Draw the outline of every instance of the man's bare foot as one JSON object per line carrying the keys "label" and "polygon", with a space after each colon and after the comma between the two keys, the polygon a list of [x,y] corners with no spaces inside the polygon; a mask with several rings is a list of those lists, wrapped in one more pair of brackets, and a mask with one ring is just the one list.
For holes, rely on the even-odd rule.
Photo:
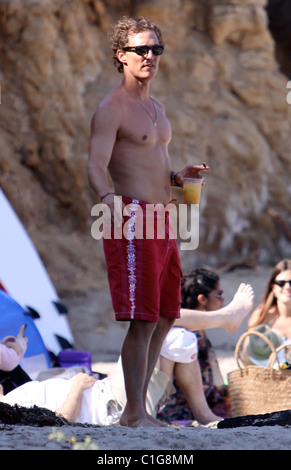
{"label": "man's bare foot", "polygon": [[4,390],[2,385],[0,383],[0,397],[1,399],[4,395]]}
{"label": "man's bare foot", "polygon": [[134,427],[165,427],[166,425],[157,419],[156,419],[147,413],[144,413],[144,415],[139,417],[134,417],[130,418],[126,410],[125,410],[123,414],[120,419],[120,424],[121,426]]}
{"label": "man's bare foot", "polygon": [[239,287],[231,302],[224,308],[226,311],[227,316],[225,320],[226,320],[224,327],[228,332],[233,333],[239,328],[242,322],[253,306],[254,297],[254,293],[251,285],[242,283]]}
{"label": "man's bare foot", "polygon": [[157,420],[155,421],[146,417],[140,417],[142,418],[134,419],[130,419],[126,420],[121,418],[120,420],[120,424],[121,426],[134,427],[163,427],[164,425]]}

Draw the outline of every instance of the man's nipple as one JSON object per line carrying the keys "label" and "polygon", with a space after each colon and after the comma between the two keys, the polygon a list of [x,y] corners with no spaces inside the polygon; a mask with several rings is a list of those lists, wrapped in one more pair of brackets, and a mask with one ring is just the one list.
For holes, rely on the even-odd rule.
{"label": "man's nipple", "polygon": [[147,135],[143,135],[142,140],[147,140]]}

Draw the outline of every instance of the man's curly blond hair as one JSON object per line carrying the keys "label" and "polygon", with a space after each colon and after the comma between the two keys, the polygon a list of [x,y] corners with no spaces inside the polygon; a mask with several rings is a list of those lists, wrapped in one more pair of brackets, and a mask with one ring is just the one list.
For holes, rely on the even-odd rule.
{"label": "man's curly blond hair", "polygon": [[151,30],[155,33],[159,41],[159,45],[164,45],[161,30],[152,22],[144,17],[133,18],[129,17],[123,17],[114,25],[109,34],[110,43],[113,53],[113,61],[119,72],[122,73],[123,71],[123,65],[118,59],[116,55],[116,50],[122,50],[128,43],[128,38],[130,35],[134,35],[144,31]]}

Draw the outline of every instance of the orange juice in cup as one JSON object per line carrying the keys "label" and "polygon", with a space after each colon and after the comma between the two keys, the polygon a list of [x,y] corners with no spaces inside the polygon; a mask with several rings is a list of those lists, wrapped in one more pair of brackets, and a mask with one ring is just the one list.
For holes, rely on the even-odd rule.
{"label": "orange juice in cup", "polygon": [[184,178],[183,189],[184,203],[187,204],[199,204],[201,194],[202,178]]}

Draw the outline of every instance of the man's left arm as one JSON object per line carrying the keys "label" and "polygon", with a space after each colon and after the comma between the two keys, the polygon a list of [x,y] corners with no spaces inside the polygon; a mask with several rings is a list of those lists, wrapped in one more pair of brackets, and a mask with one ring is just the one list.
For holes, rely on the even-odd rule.
{"label": "man's left arm", "polygon": [[184,183],[184,178],[203,178],[201,177],[200,172],[206,171],[210,170],[209,166],[204,163],[200,165],[189,165],[182,170],[181,171],[175,172],[171,171],[171,176],[170,174],[171,181],[171,185],[174,186],[178,186],[182,188]]}

